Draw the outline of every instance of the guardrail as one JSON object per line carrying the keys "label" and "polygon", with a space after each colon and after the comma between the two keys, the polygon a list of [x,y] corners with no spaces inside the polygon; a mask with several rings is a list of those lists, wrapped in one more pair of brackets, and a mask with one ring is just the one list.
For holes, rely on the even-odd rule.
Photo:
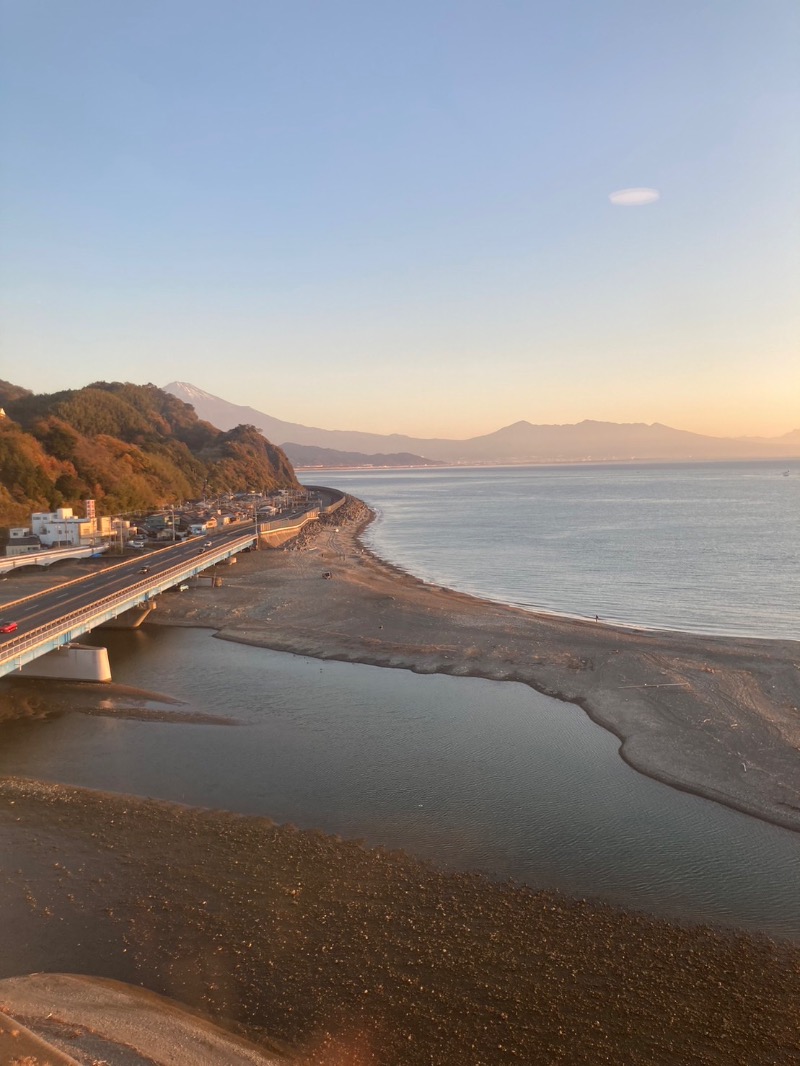
{"label": "guardrail", "polygon": [[[39,591],[12,601],[5,602],[1,606],[4,613],[9,609],[46,594],[47,590],[43,591]],[[60,590],[64,589],[87,580],[87,575],[83,575],[76,578],[63,582],[57,586]],[[113,571],[130,564],[131,560],[126,559],[103,568],[103,574],[107,574]],[[155,554],[165,549],[159,549],[142,558],[152,559]]]}
{"label": "guardrail", "polygon": [[175,565],[148,580],[142,581],[94,601],[89,605],[62,616],[4,644],[0,650],[0,674],[6,673],[37,657],[26,653],[38,648],[49,650],[62,645],[140,603],[151,594],[156,594],[177,583],[181,578],[197,573],[218,561],[235,553],[255,540],[255,531],[227,543],[225,548],[207,550],[199,567],[196,558]]}
{"label": "guardrail", "polygon": [[[45,594],[48,589],[44,592],[40,590],[27,596],[0,604],[0,609],[5,613],[9,610]],[[145,561],[149,564],[159,555],[170,550],[176,546],[173,542],[158,548],[153,549],[138,558]],[[103,567],[102,574],[108,574],[115,570],[130,564],[132,560],[128,558]],[[64,589],[87,580],[87,575],[83,575],[60,584],[57,588]],[[199,544],[201,538],[195,538]]]}

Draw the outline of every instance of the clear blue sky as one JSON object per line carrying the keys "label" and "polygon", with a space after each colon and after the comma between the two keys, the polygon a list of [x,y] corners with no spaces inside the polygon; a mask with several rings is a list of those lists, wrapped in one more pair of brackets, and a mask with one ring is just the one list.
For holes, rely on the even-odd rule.
{"label": "clear blue sky", "polygon": [[[780,434],[800,425],[800,4],[795,0],[553,0],[546,2],[267,0],[1,0],[2,377],[37,391],[77,387],[97,379],[165,383],[176,378],[285,419],[328,427],[447,436],[471,436],[523,418],[533,422],[654,421],[711,433]],[[643,206],[615,206],[608,195],[633,186],[657,190],[659,199]]]}

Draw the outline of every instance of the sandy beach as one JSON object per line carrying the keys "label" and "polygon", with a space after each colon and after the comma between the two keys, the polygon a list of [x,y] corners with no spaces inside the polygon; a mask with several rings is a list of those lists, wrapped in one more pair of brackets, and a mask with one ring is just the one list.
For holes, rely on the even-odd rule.
{"label": "sandy beach", "polygon": [[342,511],[310,527],[286,549],[240,555],[236,565],[223,570],[223,588],[195,590],[182,596],[163,597],[152,622],[213,627],[222,638],[305,655],[411,670],[524,682],[543,693],[580,705],[594,720],[621,738],[621,756],[636,769],[673,786],[712,799],[794,830],[800,830],[800,643],[639,630],[531,613],[426,584],[378,559],[364,548],[359,536],[372,517],[365,505],[351,499]]}
{"label": "sandy beach", "polygon": [[[800,1060],[800,946],[727,931],[681,926],[597,904],[438,869],[405,855],[253,818],[17,778],[0,779],[0,907],[4,918],[0,979],[38,971],[86,974],[123,981],[172,997],[279,1057],[308,1066],[439,1066],[517,1063],[634,1066],[768,1066]],[[313,525],[288,549],[247,553],[220,571],[224,584],[162,597],[154,623],[213,627],[220,638],[309,655],[420,671],[512,679],[576,703],[623,739],[622,755],[642,772],[798,830],[798,645],[642,632],[530,614],[424,584],[373,557],[358,539],[371,514],[355,500],[333,518]],[[4,682],[0,694],[0,717],[42,717],[72,708],[104,715],[103,686],[52,687],[38,682]],[[124,715],[159,718],[154,695],[127,690]],[[77,575],[31,575],[30,587]],[[19,1005],[15,1018],[31,1021]]]}

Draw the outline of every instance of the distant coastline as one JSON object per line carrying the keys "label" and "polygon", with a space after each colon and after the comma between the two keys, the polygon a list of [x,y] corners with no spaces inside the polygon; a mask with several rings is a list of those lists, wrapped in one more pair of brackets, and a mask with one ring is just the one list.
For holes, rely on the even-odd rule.
{"label": "distant coastline", "polygon": [[[502,469],[527,467],[546,468],[613,466],[622,467],[638,465],[655,466],[685,465],[696,466],[707,464],[756,463],[781,466],[780,475],[784,476],[785,463],[800,462],[799,456],[786,456],[725,458],[609,458],[520,460],[516,461],[475,461],[409,464],[396,466],[390,465],[382,466],[377,464],[351,465],[307,466],[293,463],[295,471],[306,472],[344,472],[348,471],[367,472],[371,470],[381,471],[426,470],[437,471],[479,469]],[[800,476],[800,469],[789,474]]]}

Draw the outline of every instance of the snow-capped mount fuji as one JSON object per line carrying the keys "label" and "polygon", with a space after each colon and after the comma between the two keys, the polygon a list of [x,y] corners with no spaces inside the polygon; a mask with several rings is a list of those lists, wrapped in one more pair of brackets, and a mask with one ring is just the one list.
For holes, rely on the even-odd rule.
{"label": "snow-capped mount fuji", "polygon": [[207,392],[190,383],[174,381],[163,387],[165,391],[192,405],[200,417],[223,429],[229,429],[243,423],[255,425],[273,444],[278,441],[345,451],[366,453],[417,452],[417,448],[408,447],[415,439],[397,434],[385,435],[354,431],[328,430],[282,420],[248,406],[234,404]]}
{"label": "snow-capped mount fuji", "polygon": [[[331,433],[336,431],[317,430],[279,419],[250,407],[235,404],[213,395],[188,382],[175,381],[163,387],[165,391],[192,405],[201,418],[224,430],[229,430],[240,424],[253,424],[270,440],[274,443],[280,440],[292,441],[302,444],[320,445],[319,434]],[[382,437],[375,438],[384,441]]]}

